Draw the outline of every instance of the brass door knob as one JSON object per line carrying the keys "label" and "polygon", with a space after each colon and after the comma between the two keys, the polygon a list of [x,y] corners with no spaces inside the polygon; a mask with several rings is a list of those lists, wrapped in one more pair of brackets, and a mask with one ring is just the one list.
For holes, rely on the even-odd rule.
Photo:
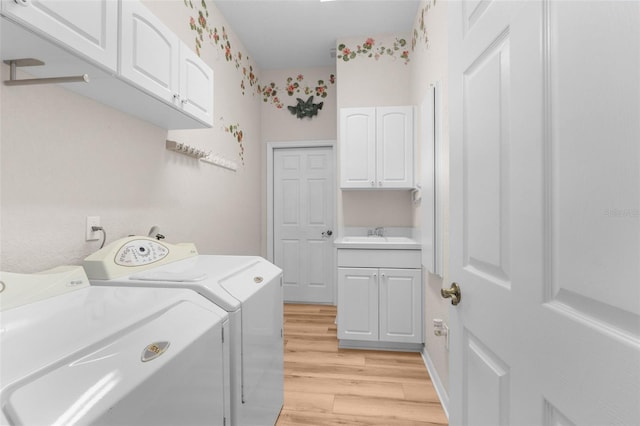
{"label": "brass door knob", "polygon": [[455,306],[459,304],[461,299],[461,294],[460,287],[454,282],[449,289],[441,289],[441,296],[444,298],[451,298],[451,304]]}

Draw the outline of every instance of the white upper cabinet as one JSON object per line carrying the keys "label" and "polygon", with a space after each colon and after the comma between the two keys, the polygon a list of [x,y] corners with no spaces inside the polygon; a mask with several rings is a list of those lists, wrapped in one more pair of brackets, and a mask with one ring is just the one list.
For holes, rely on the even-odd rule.
{"label": "white upper cabinet", "polygon": [[164,100],[173,104],[174,97],[178,97],[179,87],[179,58],[180,40],[154,15],[140,2],[134,0],[122,0],[121,5],[121,59],[120,72],[122,77]]}
{"label": "white upper cabinet", "polygon": [[400,107],[376,107],[376,160],[377,182],[379,188],[414,188],[413,151],[414,142],[413,127],[413,107],[408,106]]}
{"label": "white upper cabinet", "polygon": [[414,127],[413,116],[414,108],[410,106],[398,107],[354,108],[343,108],[340,112],[340,142],[341,188],[378,189],[413,189],[414,185]]}
{"label": "white upper cabinet", "polygon": [[201,59],[138,0],[123,0],[121,4],[122,24],[121,59],[120,72],[122,77],[164,101],[208,124],[213,123],[213,70]]}
{"label": "white upper cabinet", "polygon": [[118,47],[118,2],[111,0],[85,0],[81,1],[63,0],[2,0],[2,14],[35,32],[64,45],[82,57],[115,72],[117,71]]}
{"label": "white upper cabinet", "polygon": [[376,186],[376,133],[375,108],[342,108],[340,112],[340,164],[341,176],[340,180],[342,188],[367,188]]}
{"label": "white upper cabinet", "polygon": [[179,102],[184,111],[206,123],[213,123],[213,107],[214,89],[213,70],[208,66],[186,45],[182,42],[180,50],[180,95]]}
{"label": "white upper cabinet", "polygon": [[41,66],[26,66],[22,69],[34,77],[52,77],[87,74],[90,82],[65,84],[68,89],[167,129],[203,128],[213,126],[213,70],[200,58],[139,0],[0,0],[2,20],[0,27],[0,56],[2,60],[33,58],[45,63]]}

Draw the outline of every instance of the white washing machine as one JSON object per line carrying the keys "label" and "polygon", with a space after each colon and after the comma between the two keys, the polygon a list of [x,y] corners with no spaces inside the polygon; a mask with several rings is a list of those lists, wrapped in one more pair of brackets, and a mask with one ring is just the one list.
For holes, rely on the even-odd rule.
{"label": "white washing machine", "polygon": [[64,425],[81,424],[104,425],[224,425],[229,412],[229,379],[226,366],[229,355],[228,347],[222,343],[222,335],[229,318],[225,311],[193,292],[121,287],[91,287],[82,266],[56,268],[39,274],[20,274],[0,272],[0,305],[1,315],[0,338],[0,424],[5,425]]}
{"label": "white washing machine", "polygon": [[173,245],[145,237],[128,237],[110,244],[85,259],[84,266],[92,286],[129,286],[192,289],[213,302],[229,313],[230,331],[229,339],[231,354],[230,368],[231,382],[231,424],[241,426],[262,426],[275,424],[283,403],[283,319],[282,270],[264,259],[256,256],[234,256],[200,255],[192,244]]}

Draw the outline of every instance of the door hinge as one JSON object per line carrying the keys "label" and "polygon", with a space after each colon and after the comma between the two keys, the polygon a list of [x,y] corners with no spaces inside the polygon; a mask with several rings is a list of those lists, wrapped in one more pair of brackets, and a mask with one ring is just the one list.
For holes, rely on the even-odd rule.
{"label": "door hinge", "polygon": [[283,328],[281,328],[281,338],[285,337],[284,336],[283,332]]}
{"label": "door hinge", "polygon": [[222,343],[224,343],[224,328],[222,328],[221,331],[221,335]]}

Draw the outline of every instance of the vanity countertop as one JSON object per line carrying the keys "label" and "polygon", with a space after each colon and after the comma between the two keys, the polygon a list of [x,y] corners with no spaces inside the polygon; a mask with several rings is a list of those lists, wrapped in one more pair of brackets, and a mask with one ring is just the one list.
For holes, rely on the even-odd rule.
{"label": "vanity countertop", "polygon": [[371,236],[343,236],[338,238],[334,241],[334,245],[339,249],[393,249],[416,250],[420,250],[421,246],[419,242],[409,237],[397,236],[390,236],[386,237],[373,235]]}

